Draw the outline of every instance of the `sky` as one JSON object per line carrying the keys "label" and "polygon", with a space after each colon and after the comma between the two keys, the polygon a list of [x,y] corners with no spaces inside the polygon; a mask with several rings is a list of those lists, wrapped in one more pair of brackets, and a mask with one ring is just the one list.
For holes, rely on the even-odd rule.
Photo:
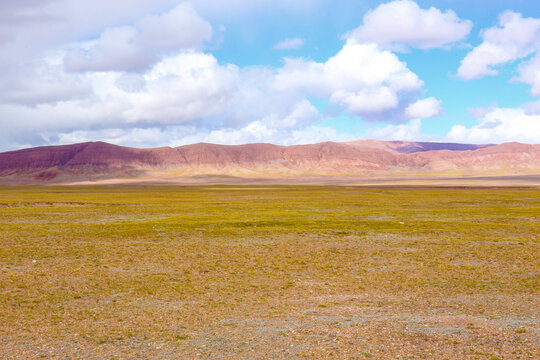
{"label": "sky", "polygon": [[29,147],[99,141],[134,147],[177,146],[200,142],[231,144],[266,142],[285,145],[365,139],[453,142],[486,144],[507,142],[540,143],[540,2],[527,0],[400,0],[392,1],[352,0],[152,0],[0,0],[0,152]]}

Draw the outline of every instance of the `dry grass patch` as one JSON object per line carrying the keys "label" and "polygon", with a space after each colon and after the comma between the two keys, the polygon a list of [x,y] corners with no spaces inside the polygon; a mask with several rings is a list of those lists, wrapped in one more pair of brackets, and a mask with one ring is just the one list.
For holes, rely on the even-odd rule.
{"label": "dry grass patch", "polygon": [[524,359],[537,357],[540,340],[539,260],[540,196],[538,189],[429,189],[354,188],[302,186],[249,187],[104,186],[100,187],[32,187],[0,188],[0,353],[9,358],[231,358],[244,359],[359,358]]}

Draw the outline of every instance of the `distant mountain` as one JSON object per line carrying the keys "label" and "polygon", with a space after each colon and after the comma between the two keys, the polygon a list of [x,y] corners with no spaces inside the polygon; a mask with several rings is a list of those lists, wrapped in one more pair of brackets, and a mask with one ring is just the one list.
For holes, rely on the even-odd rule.
{"label": "distant mountain", "polygon": [[145,149],[123,147],[102,142],[92,142],[69,145],[39,147],[0,153],[0,184],[57,184],[89,181],[100,182],[111,180],[122,182],[140,181],[173,182],[191,177],[212,176],[258,178],[333,177],[385,178],[400,177],[487,176],[540,174],[540,146],[517,143],[507,143],[499,145],[478,145],[443,143],[363,140],[342,143],[328,142],[306,145],[282,146],[261,143],[231,146],[201,143],[173,148],[168,147]]}
{"label": "distant mountain", "polygon": [[494,145],[480,145],[470,144],[450,143],[428,142],[389,141],[369,140],[354,140],[346,143],[358,147],[370,147],[377,148],[399,153],[409,153],[422,152],[436,150],[450,150],[455,151],[476,150]]}

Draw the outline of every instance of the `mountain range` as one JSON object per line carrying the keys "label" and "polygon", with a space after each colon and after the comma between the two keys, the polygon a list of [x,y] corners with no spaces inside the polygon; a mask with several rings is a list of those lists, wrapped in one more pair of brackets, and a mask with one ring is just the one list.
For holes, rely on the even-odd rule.
{"label": "mountain range", "polygon": [[347,142],[327,142],[304,145],[282,146],[264,143],[237,145],[222,145],[202,143],[171,148],[167,147],[143,149],[118,146],[103,142],[91,142],[67,145],[38,147],[0,153],[0,185],[152,182],[174,183],[207,182],[210,178],[217,182],[221,179],[273,179],[278,182],[314,178],[322,181],[341,178],[350,180],[383,179],[450,178],[504,176],[534,176],[540,174],[540,145],[514,143],[474,145],[468,144],[395,141],[358,140]]}

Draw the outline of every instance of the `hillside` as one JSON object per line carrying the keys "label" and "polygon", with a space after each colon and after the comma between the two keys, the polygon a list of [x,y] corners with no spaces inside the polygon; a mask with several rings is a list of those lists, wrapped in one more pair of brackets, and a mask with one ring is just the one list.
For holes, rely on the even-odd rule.
{"label": "hillside", "polygon": [[0,184],[58,184],[91,181],[119,180],[129,182],[139,180],[175,182],[175,180],[205,176],[214,176],[248,178],[346,177],[369,178],[413,178],[417,177],[530,175],[540,173],[540,146],[517,143],[507,143],[499,145],[486,145],[365,140],[342,143],[329,142],[305,145],[281,146],[270,144],[223,145],[201,143],[173,148],[169,147],[142,149],[118,146],[102,142],[93,142],[69,145],[39,147],[0,153]]}

